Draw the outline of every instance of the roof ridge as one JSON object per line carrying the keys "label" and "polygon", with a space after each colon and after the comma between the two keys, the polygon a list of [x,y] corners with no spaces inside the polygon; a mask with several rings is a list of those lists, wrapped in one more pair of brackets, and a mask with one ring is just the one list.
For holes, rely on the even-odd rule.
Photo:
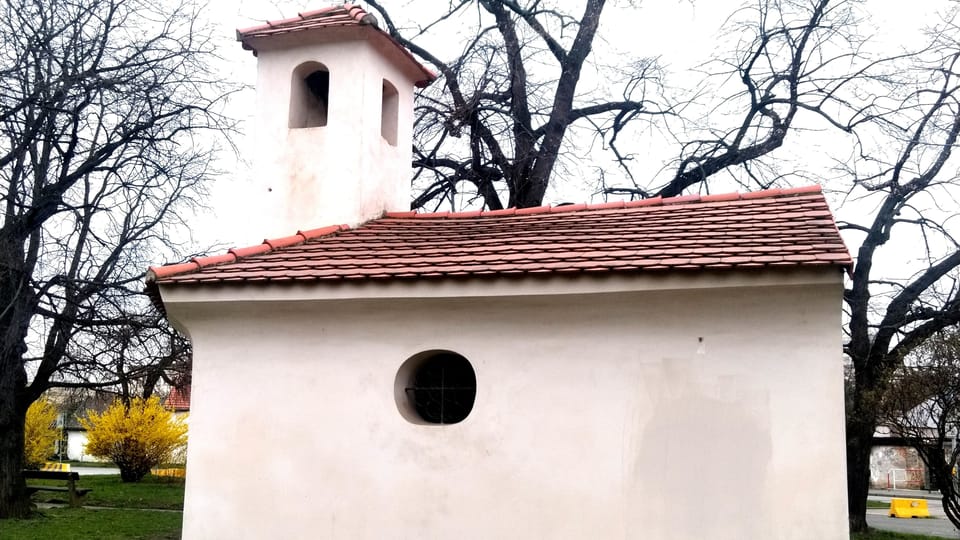
{"label": "roof ridge", "polygon": [[[320,28],[322,26],[336,26],[369,27],[392,42],[401,52],[405,56],[417,66],[423,74],[424,78],[415,82],[416,86],[421,88],[425,87],[438,77],[437,73],[424,65],[405,47],[384,29],[380,25],[375,14],[369,12],[357,4],[349,3],[344,3],[311,10],[298,12],[296,16],[277,20],[265,20],[262,24],[236,29],[236,39],[241,42],[244,49],[250,50],[257,56],[257,50],[247,40],[252,38],[263,37],[273,34]],[[328,25],[323,25],[323,18],[340,19]],[[315,23],[314,27],[309,25]]]}
{"label": "roof ridge", "polygon": [[258,31],[276,28],[284,25],[306,21],[316,18],[322,15],[327,15],[341,10],[358,23],[362,23],[364,17],[369,14],[361,7],[350,3],[343,3],[301,12],[297,12],[296,16],[283,19],[270,20],[266,20],[261,24],[243,28],[235,29],[238,36]]}
{"label": "roof ridge", "polygon": [[177,264],[157,266],[149,266],[146,278],[147,283],[163,278],[178,274],[194,272],[204,268],[223,264],[232,263],[249,256],[268,253],[278,249],[302,244],[310,240],[322,237],[333,236],[340,232],[350,230],[350,225],[342,224],[307,230],[298,230],[296,234],[285,237],[270,239],[265,239],[259,244],[243,247],[229,249],[224,254],[191,258],[189,262]]}
{"label": "roof ridge", "polygon": [[631,201],[618,201],[599,203],[566,204],[558,206],[542,206],[522,208],[510,208],[495,210],[480,210],[460,212],[444,212],[421,213],[410,211],[386,212],[383,217],[398,219],[412,218],[416,219],[445,218],[458,219],[480,217],[493,217],[586,211],[672,205],[676,204],[722,202],[763,199],[822,193],[821,185],[816,184],[791,188],[774,188],[751,192],[732,192],[708,195],[691,194],[663,198],[659,196]]}

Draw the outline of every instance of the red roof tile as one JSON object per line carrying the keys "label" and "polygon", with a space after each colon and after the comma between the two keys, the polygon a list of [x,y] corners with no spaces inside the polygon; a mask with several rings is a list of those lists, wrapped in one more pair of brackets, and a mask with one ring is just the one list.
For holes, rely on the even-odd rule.
{"label": "red roof tile", "polygon": [[423,78],[415,83],[420,87],[426,86],[438,77],[435,73],[421,64],[409,51],[387,33],[379,28],[376,17],[355,5],[347,3],[309,11],[301,12],[296,17],[273,21],[268,21],[264,24],[237,30],[237,40],[241,42],[244,48],[257,54],[256,48],[250,40],[258,38],[303,31],[337,27],[362,27],[371,29],[387,39],[402,52],[422,72]]}
{"label": "red roof tile", "polygon": [[187,386],[182,389],[172,388],[168,396],[164,399],[163,404],[166,408],[176,411],[189,411],[190,407],[190,399],[191,391],[190,386]]}
{"label": "red roof tile", "polygon": [[505,211],[422,214],[395,211],[352,230],[342,225],[320,229],[246,248],[230,250],[227,256],[197,258],[188,263],[151,268],[147,280],[164,284],[354,280],[372,280],[582,272],[597,273],[730,268],[832,266],[851,268],[852,262],[818,186],[806,188],[733,195],[652,199],[646,204],[544,207]]}

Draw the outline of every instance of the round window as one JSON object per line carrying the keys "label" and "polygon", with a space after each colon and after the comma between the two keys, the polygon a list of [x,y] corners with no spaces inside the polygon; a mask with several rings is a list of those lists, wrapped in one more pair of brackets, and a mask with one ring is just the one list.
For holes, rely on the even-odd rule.
{"label": "round window", "polygon": [[464,420],[472,410],[476,394],[476,375],[469,361],[461,355],[447,351],[433,351],[419,354],[405,362],[398,373],[397,380],[398,407],[405,418],[417,423],[444,424],[453,424]]}

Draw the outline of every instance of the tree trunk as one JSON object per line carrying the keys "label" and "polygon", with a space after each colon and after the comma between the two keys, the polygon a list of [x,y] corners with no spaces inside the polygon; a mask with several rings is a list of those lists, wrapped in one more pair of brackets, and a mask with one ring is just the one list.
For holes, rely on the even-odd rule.
{"label": "tree trunk", "polygon": [[953,466],[947,462],[943,447],[943,442],[945,438],[941,436],[937,441],[937,444],[919,450],[927,465],[935,485],[941,496],[942,507],[947,518],[955,527],[960,527],[960,505],[954,485]]}
{"label": "tree trunk", "polygon": [[875,422],[859,418],[857,414],[848,413],[847,426],[847,478],[848,500],[848,515],[851,532],[863,532],[867,531],[866,512],[866,503],[869,491],[870,475],[870,458],[872,447],[872,440],[875,429]]}
{"label": "tree trunk", "polygon": [[119,466],[122,482],[127,483],[134,483],[139,482],[150,472],[149,468],[144,469],[142,466],[138,467],[124,466]]}
{"label": "tree trunk", "polygon": [[[17,409],[10,395],[2,395],[0,399],[0,519],[28,517],[30,510],[30,503],[22,474],[23,464],[24,430],[25,414]],[[0,378],[9,378],[1,373]]]}

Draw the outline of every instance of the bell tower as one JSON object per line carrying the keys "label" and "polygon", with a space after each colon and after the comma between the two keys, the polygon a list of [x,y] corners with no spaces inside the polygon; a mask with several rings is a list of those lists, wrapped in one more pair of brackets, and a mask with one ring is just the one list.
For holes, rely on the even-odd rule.
{"label": "bell tower", "polygon": [[409,52],[378,27],[377,18],[355,5],[345,4],[299,14],[295,17],[237,31],[238,40],[258,57],[255,122],[252,126],[256,143],[253,161],[257,210],[245,226],[257,227],[258,239],[285,236],[301,230],[336,224],[354,225],[381,215],[385,211],[409,209],[410,191],[414,87],[428,85],[436,76],[417,62]]}

